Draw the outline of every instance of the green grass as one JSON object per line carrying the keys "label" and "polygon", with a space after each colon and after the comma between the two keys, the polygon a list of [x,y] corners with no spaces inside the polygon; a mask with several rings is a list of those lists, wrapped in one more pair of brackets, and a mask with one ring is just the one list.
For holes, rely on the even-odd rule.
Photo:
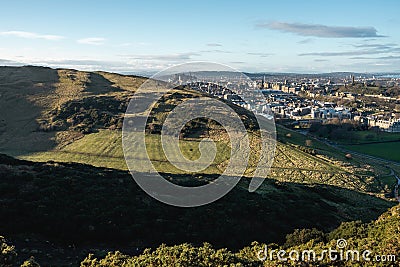
{"label": "green grass", "polygon": [[[338,160],[333,160],[326,157],[316,157],[300,150],[289,144],[278,143],[275,155],[274,162],[268,177],[278,181],[312,184],[326,184],[339,186],[359,191],[370,191],[375,182],[373,173],[366,173],[363,168],[359,169]],[[49,160],[63,162],[75,162],[89,164],[95,166],[127,170],[122,148],[122,140],[121,131],[102,130],[98,132],[86,135],[82,138],[60,149],[55,149],[44,152],[33,153],[22,156],[19,158],[35,161],[44,162]],[[184,170],[180,170],[171,164],[163,153],[159,135],[146,135],[147,152],[155,169],[160,172],[174,174],[188,174]],[[223,172],[230,158],[230,146],[227,142],[217,141],[217,155],[212,164],[200,173],[205,174],[219,174]],[[186,139],[180,142],[180,149],[185,157],[191,160],[199,158],[200,154],[198,150],[200,139]],[[151,170],[144,165],[147,155],[141,152],[136,153],[138,145],[134,143],[130,149],[135,160],[133,171],[146,172]],[[245,175],[251,176],[258,159],[253,155],[250,159]]]}
{"label": "green grass", "polygon": [[365,144],[357,145],[344,145],[343,147],[347,148],[347,149],[366,154],[386,159],[400,162],[400,142],[391,142],[389,143]]}
{"label": "green grass", "polygon": [[291,130],[280,125],[276,125],[277,129],[277,136],[278,140],[284,142],[302,146],[307,146],[306,140],[311,140],[311,143],[309,143],[309,147],[315,149],[329,151],[333,151],[333,149],[329,146],[320,141],[304,135],[293,130]]}
{"label": "green grass", "polygon": [[64,162],[75,162],[118,169],[126,170],[127,168],[123,158],[122,146],[120,146],[121,138],[121,132],[101,131],[98,133],[90,134],[61,149],[56,149],[44,152],[34,153],[22,156],[20,158],[37,161],[46,161],[50,160]]}
{"label": "green grass", "polygon": [[[75,162],[88,164],[99,167],[105,167],[124,170],[128,170],[124,157],[122,147],[122,135],[121,131],[116,131],[102,130],[97,133],[89,134],[71,144],[66,146],[61,149],[55,149],[50,151],[34,153],[22,156],[20,158],[29,160],[40,161],[46,161],[50,160],[64,162]],[[160,171],[167,173],[173,173],[177,174],[184,173],[169,163],[162,150],[159,135],[146,135],[147,152],[155,168]],[[229,159],[230,149],[222,142],[218,142],[217,147],[218,153],[214,162],[203,172],[208,174],[221,173],[217,165]],[[180,148],[184,156],[192,160],[196,159],[200,156],[198,148],[200,140],[186,140],[180,142]],[[143,162],[147,156],[144,154],[135,154],[135,164],[137,164],[137,171],[150,171],[142,168]],[[137,152],[137,144],[133,145],[132,150]]]}

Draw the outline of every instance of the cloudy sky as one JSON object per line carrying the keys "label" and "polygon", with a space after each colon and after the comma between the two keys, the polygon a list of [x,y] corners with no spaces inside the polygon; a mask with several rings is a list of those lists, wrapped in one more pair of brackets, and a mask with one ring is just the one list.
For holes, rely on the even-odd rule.
{"label": "cloudy sky", "polygon": [[208,1],[72,1],[14,1],[2,1],[0,13],[0,65],[11,65],[30,64],[74,68],[85,70],[103,70],[119,72],[142,72],[160,70],[171,65],[192,61],[211,61],[225,64],[242,71],[273,72],[321,72],[346,71],[369,72],[400,72],[400,4],[399,0],[373,1]]}

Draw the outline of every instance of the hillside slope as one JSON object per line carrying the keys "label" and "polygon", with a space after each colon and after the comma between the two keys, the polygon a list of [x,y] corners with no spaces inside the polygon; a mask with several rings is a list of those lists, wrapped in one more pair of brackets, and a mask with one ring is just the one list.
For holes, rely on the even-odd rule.
{"label": "hillside slope", "polygon": [[[73,244],[77,247],[88,246],[94,248],[103,243],[123,247],[128,244],[132,247],[153,247],[162,243],[173,244],[188,242],[195,244],[209,242],[218,247],[239,248],[254,241],[267,242],[282,242],[287,234],[298,228],[314,227],[327,231],[331,230],[344,221],[360,220],[367,221],[375,218],[393,204],[373,196],[338,187],[322,185],[308,185],[278,182],[271,179],[264,182],[260,189],[251,194],[247,191],[248,182],[245,178],[227,195],[217,202],[194,209],[184,209],[165,205],[153,199],[141,190],[127,172],[95,167],[73,163],[39,163],[18,160],[1,154],[0,159],[0,227],[2,234],[15,240],[48,240],[57,244]],[[40,261],[45,262],[50,259],[43,252],[29,253],[33,250],[41,251],[45,248],[37,248],[34,241],[23,244],[30,249],[21,254],[26,258],[32,254]],[[187,183],[187,176],[183,181],[179,175],[168,175],[176,183]],[[199,178],[194,176],[191,181],[199,183]],[[203,181],[213,176],[203,176]]]}
{"label": "hillside slope", "polygon": [[[0,67],[0,151],[14,156],[25,155],[29,153],[54,149],[61,142],[66,142],[78,138],[89,126],[85,125],[81,127],[77,126],[78,132],[65,126],[65,122],[57,118],[57,115],[70,107],[74,109],[78,105],[83,102],[89,105],[97,105],[98,103],[111,102],[115,99],[125,99],[132,94],[132,90],[145,81],[142,77],[129,76],[128,81],[120,80],[121,75],[107,74],[108,79],[104,77],[105,73],[93,73],[62,69],[53,69],[41,67],[26,66],[24,67]],[[121,117],[125,110],[116,108],[106,120],[117,119]],[[116,84],[113,80],[121,83]],[[104,114],[106,110],[102,109]]]}

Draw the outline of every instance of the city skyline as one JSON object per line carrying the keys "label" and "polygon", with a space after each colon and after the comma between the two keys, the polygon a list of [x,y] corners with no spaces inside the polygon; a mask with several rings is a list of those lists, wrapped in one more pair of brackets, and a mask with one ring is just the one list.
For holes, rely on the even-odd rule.
{"label": "city skyline", "polygon": [[117,4],[105,1],[80,3],[76,1],[61,4],[45,0],[39,4],[26,1],[3,2],[0,32],[0,65],[22,65],[27,64],[87,70],[101,70],[119,72],[136,72],[157,71],[173,65],[193,61],[210,61],[225,64],[241,71],[252,72],[287,72],[310,73],[345,71],[358,72],[400,72],[400,34],[397,27],[400,21],[396,15],[400,4],[396,1],[387,1],[383,4],[377,1],[326,1],[323,5],[316,1],[299,2],[293,1],[268,2],[254,1],[250,3],[221,1],[217,3],[209,1],[193,2],[175,1],[121,2]]}

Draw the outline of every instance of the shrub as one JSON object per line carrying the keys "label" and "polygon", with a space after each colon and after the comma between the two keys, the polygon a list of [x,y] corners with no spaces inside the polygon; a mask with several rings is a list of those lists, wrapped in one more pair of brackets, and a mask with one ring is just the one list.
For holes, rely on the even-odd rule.
{"label": "shrub", "polygon": [[353,221],[351,222],[344,222],[336,229],[330,233],[329,232],[328,238],[329,240],[340,239],[348,239],[351,237],[363,238],[366,236],[366,232],[365,225],[360,221]]}
{"label": "shrub", "polygon": [[7,244],[5,238],[2,236],[0,236],[0,266],[6,267],[10,266],[14,266],[17,254],[14,246],[11,246]]}
{"label": "shrub", "polygon": [[34,257],[31,257],[31,258],[25,261],[21,266],[22,267],[40,267],[40,265],[35,261]]}
{"label": "shrub", "polygon": [[301,244],[307,243],[309,241],[314,239],[315,243],[323,242],[325,239],[325,234],[321,231],[320,231],[315,228],[311,228],[313,229],[297,229],[292,233],[287,235],[286,237],[286,241],[284,246],[287,247],[297,246]]}

